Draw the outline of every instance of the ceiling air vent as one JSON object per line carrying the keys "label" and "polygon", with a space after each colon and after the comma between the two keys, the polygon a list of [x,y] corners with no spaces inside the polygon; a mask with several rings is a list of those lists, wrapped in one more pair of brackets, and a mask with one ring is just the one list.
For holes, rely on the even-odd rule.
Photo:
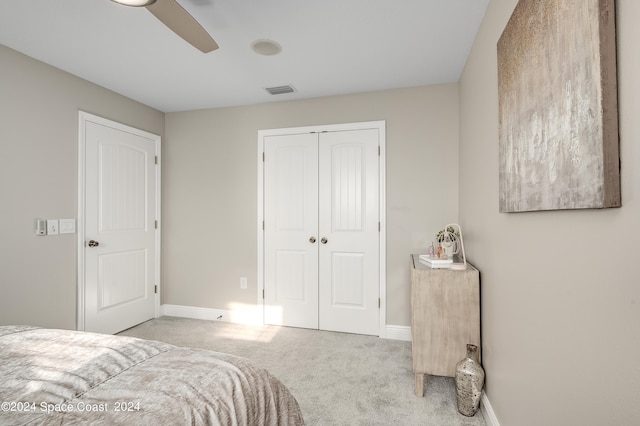
{"label": "ceiling air vent", "polygon": [[295,90],[291,85],[286,85],[284,86],[270,87],[265,89],[272,95],[277,95],[282,94],[291,93],[295,92]]}

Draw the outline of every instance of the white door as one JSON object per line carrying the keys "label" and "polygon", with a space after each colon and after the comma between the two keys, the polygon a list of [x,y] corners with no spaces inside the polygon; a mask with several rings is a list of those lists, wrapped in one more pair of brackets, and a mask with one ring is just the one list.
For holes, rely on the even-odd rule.
{"label": "white door", "polygon": [[318,329],[318,155],[317,135],[308,133],[265,137],[264,193],[265,205],[264,213],[265,233],[265,271],[264,320],[266,324],[285,325]]}
{"label": "white door", "polygon": [[375,335],[379,334],[379,183],[378,129],[366,129],[266,136],[264,140],[264,303],[265,323]]}
{"label": "white door", "polygon": [[156,158],[160,137],[83,113],[80,138],[84,143],[84,215],[84,226],[78,235],[84,239],[82,258],[84,266],[83,277],[83,312],[79,311],[79,317],[85,321],[79,328],[92,332],[115,333],[143,322],[156,316],[156,303],[158,233],[156,229],[157,211],[156,188],[157,182]]}
{"label": "white door", "polygon": [[368,129],[355,131],[329,132],[320,134],[319,153],[320,207],[319,230],[320,239],[319,262],[320,266],[319,307],[320,329],[374,335],[379,334],[379,246],[378,129]]}

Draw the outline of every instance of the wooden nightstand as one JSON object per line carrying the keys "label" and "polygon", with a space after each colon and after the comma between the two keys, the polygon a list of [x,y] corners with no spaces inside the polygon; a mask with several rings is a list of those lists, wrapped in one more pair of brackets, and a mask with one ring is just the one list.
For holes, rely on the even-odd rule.
{"label": "wooden nightstand", "polygon": [[443,269],[433,269],[420,261],[418,255],[414,254],[410,257],[411,279],[411,322],[413,369],[415,376],[415,394],[421,398],[424,394],[424,374],[454,377],[456,364],[466,356],[466,345],[470,343],[480,347],[480,298],[479,271],[469,263],[466,270],[462,271]]}

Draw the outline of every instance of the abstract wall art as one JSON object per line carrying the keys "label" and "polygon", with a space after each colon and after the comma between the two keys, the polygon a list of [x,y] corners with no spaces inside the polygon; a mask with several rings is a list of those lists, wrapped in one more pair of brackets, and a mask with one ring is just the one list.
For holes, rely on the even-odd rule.
{"label": "abstract wall art", "polygon": [[520,0],[497,43],[499,114],[499,212],[508,212],[619,207],[621,203],[617,94],[615,21],[615,0]]}

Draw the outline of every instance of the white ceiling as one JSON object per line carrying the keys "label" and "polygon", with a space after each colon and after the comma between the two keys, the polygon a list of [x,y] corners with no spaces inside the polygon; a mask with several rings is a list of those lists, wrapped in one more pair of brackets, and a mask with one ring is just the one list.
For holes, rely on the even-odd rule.
{"label": "white ceiling", "polygon": [[[125,7],[108,0],[0,0],[0,43],[20,52],[165,112],[232,106],[452,82],[458,81],[488,2],[481,0],[178,0],[181,5],[199,21],[221,47],[205,55],[177,36],[145,9]],[[251,50],[251,43],[257,39],[271,39],[282,45],[283,51],[277,56],[261,56]],[[265,87],[288,85],[295,87],[296,93],[273,96],[267,93]]]}

